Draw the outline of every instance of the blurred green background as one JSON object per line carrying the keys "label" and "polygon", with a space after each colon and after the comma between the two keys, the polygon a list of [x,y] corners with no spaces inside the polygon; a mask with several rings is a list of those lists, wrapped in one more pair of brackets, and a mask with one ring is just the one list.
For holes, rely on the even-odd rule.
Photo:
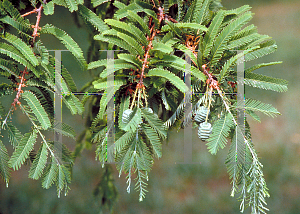
{"label": "blurred green background", "polygon": [[[229,9],[249,4],[255,14],[251,22],[257,26],[259,33],[268,35],[273,37],[277,43],[278,49],[275,53],[254,62],[284,61],[282,64],[260,69],[260,73],[289,80],[289,91],[285,93],[278,93],[246,88],[246,97],[256,98],[264,102],[273,104],[283,114],[275,119],[260,115],[263,122],[259,123],[249,119],[252,129],[253,142],[261,160],[265,177],[271,197],[266,200],[271,213],[290,214],[300,213],[300,167],[299,163],[300,147],[300,113],[298,105],[300,106],[299,91],[300,69],[300,0],[263,0],[222,0],[223,5]],[[231,185],[224,163],[228,148],[222,149],[215,157],[209,154],[204,143],[199,140],[195,130],[193,134],[194,144],[193,161],[201,163],[188,165],[174,164],[182,161],[182,143],[183,133],[171,133],[169,142],[163,144],[163,157],[155,162],[149,177],[148,193],[143,202],[138,202],[138,195],[132,186],[130,195],[126,191],[127,183],[124,175],[118,176],[118,172],[113,167],[115,180],[119,193],[118,201],[114,209],[114,213],[217,213],[239,213],[239,202],[230,196]],[[8,189],[1,180],[0,187],[0,214],[17,213],[41,213],[45,214],[80,213],[99,213],[99,204],[93,197],[92,192],[99,181],[102,173],[101,164],[95,160],[94,149],[83,151],[81,156],[76,159],[71,187],[68,196],[57,197],[55,186],[48,190],[42,189],[40,182],[27,179],[29,166],[24,166],[18,171],[13,173]],[[79,28],[73,23],[73,18],[68,11],[59,7],[55,7],[55,16],[42,17],[42,25],[46,23],[54,23],[59,27],[67,31],[81,46],[86,53],[88,47],[87,34],[83,28]],[[90,79],[88,73],[82,73],[70,53],[62,53],[63,64],[70,70],[79,89]],[[85,118],[80,116],[73,117],[64,109],[63,120],[72,125],[76,124],[75,128],[77,133],[81,132],[84,127]],[[50,36],[42,38],[48,49],[64,49],[59,43]],[[28,124],[21,114],[16,111],[12,119],[21,126],[20,130],[25,131]],[[75,148],[75,140],[63,139],[71,150]],[[244,213],[250,213],[249,208]],[[32,21],[36,17],[32,16]]]}

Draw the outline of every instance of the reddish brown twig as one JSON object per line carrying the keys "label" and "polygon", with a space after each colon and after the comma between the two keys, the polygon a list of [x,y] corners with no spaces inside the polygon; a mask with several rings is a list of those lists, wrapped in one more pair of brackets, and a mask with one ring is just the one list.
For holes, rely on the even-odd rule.
{"label": "reddish brown twig", "polygon": [[[33,37],[33,43],[34,43],[37,36],[39,36],[38,30],[42,29],[39,26],[40,21],[42,13],[43,5],[41,4],[39,8],[34,8],[33,10],[22,15],[20,16],[24,17],[31,14],[36,13],[38,13],[37,17],[36,24],[31,27],[34,28],[34,31],[32,35]],[[43,2],[46,3],[46,1]]]}
{"label": "reddish brown twig", "polygon": [[[157,33],[157,31],[159,30],[155,29],[155,22],[151,27],[152,20],[152,16],[149,21],[149,25],[151,36],[149,37],[148,35],[147,39],[149,40],[149,43],[145,50],[145,53],[142,67],[141,72],[139,83],[137,85],[138,88],[144,88],[143,82],[143,78],[145,77],[144,73],[146,68],[148,67],[147,64],[148,64],[149,52],[153,47],[152,46],[152,42]],[[164,18],[163,8],[159,7],[158,10],[159,13],[156,15],[158,15],[158,19],[159,23],[160,24]]]}
{"label": "reddish brown twig", "polygon": [[[153,40],[156,35],[159,31],[158,29],[155,29],[155,23],[152,24],[153,19],[150,16],[149,23],[150,35],[147,36],[147,39],[149,42],[147,46],[142,48],[146,48],[145,49],[144,59],[140,59],[138,56],[138,60],[139,59],[143,62],[141,72],[137,71],[136,77],[140,79],[139,80],[136,86],[136,88],[135,92],[131,106],[131,110],[135,102],[135,99],[138,91],[138,104],[142,91],[145,101],[147,107],[147,102],[146,98],[145,87],[143,83],[143,78],[145,78],[145,70],[148,66],[148,60],[150,56],[149,54],[151,49],[153,48],[152,43]],[[159,26],[165,16],[164,15],[163,8],[159,7],[157,17],[158,15],[158,24]]]}
{"label": "reddish brown twig", "polygon": [[24,17],[34,13],[37,13],[37,10],[39,9],[35,8],[33,10],[22,15],[20,16],[23,17]]}
{"label": "reddish brown twig", "polygon": [[15,98],[13,103],[10,105],[14,106],[15,110],[16,109],[15,105],[17,104],[19,105],[21,104],[19,100],[21,93],[23,93],[22,87],[26,87],[25,83],[26,79],[25,80],[25,75],[29,73],[28,71],[27,73],[27,67],[25,67],[24,71],[21,71],[22,75],[22,76],[17,77],[20,79],[20,83],[17,83],[18,87],[17,89],[16,87],[17,93],[17,94]]}
{"label": "reddish brown twig", "polygon": [[39,27],[39,23],[41,18],[41,14],[43,7],[43,5],[41,5],[37,10],[38,14],[37,16],[36,25],[34,27],[34,31],[32,35],[33,37],[33,42],[35,42],[36,35],[37,36],[39,36],[39,33],[36,32],[42,28]]}
{"label": "reddish brown twig", "polygon": [[[16,88],[17,93],[15,98],[12,104],[11,105],[16,109],[15,104],[19,105],[21,104],[19,100],[20,97],[23,92],[22,87],[26,87],[25,82],[26,81],[25,76],[27,74],[29,74],[29,72],[27,72],[27,67],[25,67],[24,71],[21,71],[22,75],[18,77],[20,80],[20,82],[18,84],[17,82],[18,88]],[[32,35],[33,37],[33,44],[35,41],[36,36],[39,36],[39,33],[36,32],[40,29],[39,25],[41,17],[41,14],[43,7],[42,3],[39,8],[34,8],[33,10],[22,15],[20,16],[24,17],[34,13],[38,13],[36,23],[33,27],[34,29],[34,31]],[[46,0],[43,0],[43,3],[46,4]]]}
{"label": "reddish brown twig", "polygon": [[[148,45],[145,49],[145,53],[142,67],[140,77],[139,83],[137,85],[138,88],[144,88],[143,82],[143,78],[145,77],[144,73],[146,68],[148,67],[147,65],[148,63],[149,53],[152,48],[152,42],[154,38],[159,31],[158,29],[155,29],[155,22],[151,27],[152,21],[152,17],[150,17],[149,22],[150,34],[151,32],[150,38],[148,35],[147,38],[149,40],[149,44]],[[164,8],[160,7],[158,7],[158,15],[157,13],[159,25],[161,24],[162,20],[171,21],[177,23],[177,21],[172,18],[164,13]]]}

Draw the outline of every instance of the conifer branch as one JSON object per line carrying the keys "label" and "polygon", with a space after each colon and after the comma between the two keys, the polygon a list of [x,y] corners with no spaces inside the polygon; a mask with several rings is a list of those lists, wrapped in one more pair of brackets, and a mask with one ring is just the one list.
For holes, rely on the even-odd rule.
{"label": "conifer branch", "polygon": [[[232,116],[233,121],[236,126],[238,126],[238,124],[235,119],[232,113],[231,113],[229,105],[227,104],[223,95],[223,93],[219,86],[219,85],[218,81],[214,79],[212,74],[210,73],[209,72],[209,68],[206,68],[206,64],[202,65],[203,72],[207,77],[208,75],[207,84],[210,84],[210,88],[211,87],[215,89],[216,89],[224,104],[226,109]],[[255,153],[249,143],[244,134],[243,132],[242,134],[244,141],[251,153],[254,161],[258,161],[257,157]]]}
{"label": "conifer branch", "polygon": [[[147,40],[149,40],[149,43],[145,50],[145,53],[142,67],[141,72],[140,79],[138,85],[138,87],[142,88],[143,84],[143,78],[145,77],[144,72],[147,67],[149,55],[149,51],[153,48],[152,43],[153,40],[157,33],[159,33],[159,29],[155,29],[155,23],[151,26],[152,21],[152,17],[150,17],[149,26],[150,32],[152,33],[150,37],[148,36],[147,35]],[[159,7],[157,17],[158,15],[158,25],[160,25],[163,19],[164,20],[170,20],[177,23],[177,21],[173,19],[169,16],[165,14],[164,13],[164,9],[161,7]],[[155,4],[154,5],[155,7]]]}
{"label": "conifer branch", "polygon": [[44,135],[41,133],[38,127],[28,114],[22,105],[20,103],[20,107],[22,110],[26,115],[29,119],[35,128],[37,132],[38,132],[41,137],[47,148],[50,152],[52,157],[54,157],[54,158],[59,166],[60,165],[61,165],[58,159],[54,153],[51,149],[46,140],[45,139]]}
{"label": "conifer branch", "polygon": [[[240,211],[244,211],[244,203],[248,200],[253,211],[265,209],[261,204],[266,204],[264,198],[268,195],[259,160],[251,140],[250,130],[237,122],[235,105],[225,96],[236,89],[236,83],[229,81],[223,86],[224,80],[234,80],[232,68],[240,56],[227,54],[226,50],[234,48],[245,49],[249,52],[243,53],[249,61],[275,51],[275,43],[253,31],[254,27],[241,28],[251,17],[248,5],[235,10],[228,11],[218,6],[212,10],[211,0],[192,0],[192,5],[184,5],[184,2],[152,0],[148,1],[140,0],[125,4],[117,1],[113,4],[119,9],[115,14],[118,20],[110,19],[103,20],[91,10],[80,4],[81,1],[69,0],[61,4],[53,1],[46,8],[47,1],[43,0],[41,5],[35,6],[33,10],[20,15],[18,10],[8,1],[3,1],[4,9],[11,8],[1,20],[26,35],[29,40],[12,35],[4,38],[13,45],[4,45],[0,47],[0,52],[15,61],[1,60],[0,65],[4,75],[12,81],[10,87],[16,88],[16,95],[0,128],[11,126],[8,121],[17,104],[33,125],[33,131],[41,136],[43,153],[41,161],[46,162],[48,158],[48,150],[52,158],[52,165],[45,174],[50,181],[43,182],[43,187],[48,188],[56,181],[59,193],[70,180],[69,173],[64,172],[66,168],[63,162],[67,156],[59,157],[56,153],[56,149],[51,142],[47,141],[41,131],[52,127],[48,116],[53,115],[52,98],[42,89],[41,93],[22,90],[26,85],[41,88],[53,88],[54,61],[49,55],[40,41],[36,37],[43,33],[51,34],[60,40],[84,67],[85,61],[81,48],[66,32],[52,25],[39,27],[43,8],[46,14],[53,14],[55,3],[64,6],[72,12],[78,10],[85,20],[101,33],[96,38],[129,51],[129,53],[118,55],[119,59],[115,61],[115,73],[118,77],[115,82],[115,88],[116,108],[119,112],[116,147],[113,153],[121,165],[119,173],[123,171],[127,174],[127,191],[129,192],[133,174],[137,172],[136,187],[140,192],[140,201],[145,197],[147,175],[153,163],[153,153],[161,158],[161,141],[167,137],[166,129],[181,127],[186,123],[185,119],[180,127],[174,121],[181,119],[185,104],[183,101],[179,102],[185,85],[180,72],[184,70],[185,60],[171,53],[177,48],[190,55],[192,64],[191,70],[196,79],[191,79],[193,90],[210,92],[208,101],[208,93],[199,99],[192,111],[193,113],[202,104],[209,109],[212,101],[212,92],[216,90],[222,101],[215,103],[211,116],[214,126],[213,135],[221,137],[215,139],[211,137],[208,141],[215,151],[224,147],[229,134],[235,133],[231,138],[232,142],[226,163],[233,186],[231,196],[240,191],[243,196]],[[100,110],[93,122],[88,121],[87,125],[96,130],[99,123],[101,129],[93,138],[94,142],[98,141],[96,155],[104,164],[106,157],[105,143],[111,128],[102,124],[103,116],[109,97],[103,96],[100,102]],[[286,91],[286,82],[257,75],[251,71],[277,62],[257,65],[247,69],[249,85],[263,89],[279,91]],[[73,95],[62,97],[72,114],[83,111],[80,101]],[[105,79],[107,72],[102,72],[94,87],[90,83],[85,87],[90,93],[106,89]],[[249,111],[261,111],[270,115],[278,113],[272,107],[256,102],[248,105]],[[73,91],[73,80],[63,73],[63,88],[65,92]],[[31,30],[24,19],[25,16],[37,14]],[[105,59],[90,63],[89,69],[107,65]],[[11,143],[15,146],[21,138],[21,133],[16,129]],[[27,69],[35,74],[26,82]],[[42,69],[46,78],[40,78],[36,69]],[[20,96],[26,100],[30,109],[20,103]],[[168,10],[175,5],[179,8],[168,15]],[[21,73],[16,64],[26,67]],[[76,155],[83,150],[81,145],[75,151]],[[205,123],[209,118],[209,110],[205,114]],[[32,50],[36,45],[38,57]],[[27,99],[35,101],[31,106]],[[165,123],[157,115],[159,111]],[[88,136],[87,128],[82,136]],[[174,114],[168,119],[169,112]],[[144,92],[148,86],[148,95]],[[90,95],[84,98],[84,104]],[[151,108],[141,108],[148,106],[148,101]],[[226,115],[219,116],[220,111]],[[13,76],[21,80],[17,82]],[[126,89],[125,98],[122,93]],[[8,94],[3,92],[0,97]],[[5,110],[0,108],[0,114]],[[250,169],[246,163],[251,163]],[[91,117],[95,115],[92,110]],[[146,76],[151,78],[144,80]],[[91,107],[96,106],[92,102]],[[206,81],[204,86],[202,81]]]}
{"label": "conifer branch", "polygon": [[[138,73],[137,77],[140,77],[139,81],[136,87],[135,96],[138,89],[138,92],[141,88],[142,89],[144,94],[146,93],[144,91],[145,87],[143,83],[143,79],[145,76],[144,74],[145,70],[148,66],[147,64],[149,63],[148,60],[150,56],[149,53],[152,48],[153,50],[153,47],[152,42],[157,33],[159,33],[159,29],[155,29],[155,22],[151,27],[152,21],[152,17],[150,17],[149,24],[150,33],[151,33],[150,37],[148,36],[147,35],[147,40],[149,41],[148,45],[145,50],[145,53],[141,71],[141,72],[140,76]],[[164,17],[163,8],[159,6],[158,11],[159,13],[157,14],[158,18],[158,25],[160,25],[165,16]],[[132,109],[133,105],[133,104],[135,100],[135,98],[134,97],[131,107]],[[146,97],[143,98],[146,100]],[[146,102],[147,104],[147,101]]]}

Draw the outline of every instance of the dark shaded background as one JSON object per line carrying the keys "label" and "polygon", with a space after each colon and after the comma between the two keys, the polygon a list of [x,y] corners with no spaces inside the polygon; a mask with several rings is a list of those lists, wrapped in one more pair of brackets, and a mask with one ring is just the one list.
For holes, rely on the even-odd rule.
{"label": "dark shaded background", "polygon": [[[263,169],[271,197],[267,201],[270,213],[295,214],[300,213],[300,168],[299,164],[300,144],[300,115],[299,110],[300,102],[299,95],[300,87],[298,83],[300,75],[299,71],[300,41],[300,1],[294,0],[283,0],[279,1],[269,0],[260,1],[256,0],[223,0],[223,5],[229,9],[249,4],[255,14],[252,23],[258,26],[258,32],[272,36],[278,44],[278,51],[255,62],[283,61],[282,64],[260,69],[259,73],[289,80],[289,91],[285,93],[278,93],[246,88],[246,97],[256,98],[264,102],[273,104],[283,114],[276,118],[270,118],[260,114],[262,122],[258,123],[250,119],[254,144],[263,165]],[[194,130],[194,155],[193,160],[202,164],[185,165],[175,164],[182,160],[182,147],[183,133],[172,133],[169,142],[163,144],[163,157],[155,162],[153,169],[149,176],[148,194],[143,202],[138,202],[138,195],[132,186],[130,195],[126,191],[126,180],[123,174],[119,179],[118,172],[114,169],[115,179],[119,194],[119,200],[115,207],[115,213],[217,213],[239,213],[239,202],[230,196],[231,187],[224,163],[228,148],[221,151],[215,156],[209,154],[204,143],[199,140]],[[85,150],[81,156],[76,159],[71,187],[68,196],[57,197],[55,186],[47,190],[42,189],[40,181],[34,181],[27,178],[29,165],[23,167],[14,173],[7,189],[4,182],[0,181],[0,213],[41,213],[45,214],[80,213],[99,213],[98,203],[92,198],[92,192],[100,178],[102,170],[101,166],[95,159],[94,147],[90,150]],[[65,30],[78,42],[85,52],[88,48],[87,33],[84,28],[77,28],[70,13],[65,8],[55,7],[55,16],[42,16],[42,25],[47,22],[52,23]],[[62,53],[63,64],[70,70],[79,89],[90,79],[87,72],[83,73],[69,53]],[[84,119],[80,116],[73,117],[63,108],[63,120],[72,125],[76,124],[75,128],[77,133],[81,132],[84,126]],[[16,111],[12,118],[24,133],[28,124],[23,115]],[[42,38],[48,49],[65,49],[52,36]],[[63,138],[69,148],[74,149],[76,141]],[[13,98],[7,100],[10,104]],[[249,208],[244,213],[250,213]]]}

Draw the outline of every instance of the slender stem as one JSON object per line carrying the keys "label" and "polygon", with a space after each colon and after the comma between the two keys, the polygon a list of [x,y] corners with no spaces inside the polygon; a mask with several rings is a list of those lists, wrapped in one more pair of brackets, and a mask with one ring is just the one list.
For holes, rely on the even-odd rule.
{"label": "slender stem", "polygon": [[207,106],[208,92],[208,83],[206,86],[205,100],[205,108]]}
{"label": "slender stem", "polygon": [[143,86],[143,93],[146,105],[147,108],[148,106],[148,104],[145,91],[145,88]]}
{"label": "slender stem", "polygon": [[[149,53],[152,48],[152,42],[158,31],[159,30],[155,29],[155,25],[154,23],[151,27],[151,20],[152,20],[151,18],[149,24],[150,32],[152,32],[151,36],[147,38],[149,38],[149,43],[145,50],[145,53],[142,67],[141,72],[141,74],[139,82],[141,84],[143,84],[143,81],[144,73],[148,63]],[[159,11],[158,18],[158,24],[159,26],[164,18],[164,15],[163,8],[159,7],[158,10]]]}
{"label": "slender stem", "polygon": [[130,109],[132,110],[133,106],[135,102],[136,95],[138,90],[138,87],[136,87],[135,93],[133,99]]}
{"label": "slender stem", "polygon": [[206,120],[205,118],[205,123],[207,123],[209,112],[210,111],[211,99],[213,88],[211,87],[210,95],[209,102],[207,109]]}
{"label": "slender stem", "polygon": [[13,103],[11,105],[15,107],[15,104],[19,104],[20,106],[19,98],[21,94],[22,92],[23,94],[22,87],[25,87],[25,84],[24,84],[26,80],[25,77],[26,74],[28,74],[27,69],[27,68],[26,66],[23,72],[22,70],[22,76],[18,77],[19,78],[20,78],[19,88],[18,86],[17,90],[17,94],[15,98]]}
{"label": "slender stem", "polygon": [[34,126],[37,131],[41,137],[47,148],[50,152],[52,156],[53,157],[54,157],[57,163],[57,164],[61,165],[58,159],[54,153],[51,149],[47,142],[46,141],[44,136],[40,131],[38,127],[30,117],[22,105],[20,103],[20,107],[29,119]]}
{"label": "slender stem", "polygon": [[20,16],[23,17],[24,17],[34,13],[37,13],[37,10],[39,9],[35,8],[33,10],[22,15]]}
{"label": "slender stem", "polygon": [[5,124],[7,124],[7,120],[10,114],[13,109],[13,107],[12,105],[6,117],[2,123],[1,129],[2,128],[3,129]]}
{"label": "slender stem", "polygon": [[[225,100],[226,100],[223,96],[222,92],[219,86],[218,87],[218,82],[214,79],[212,74],[208,72],[207,68],[206,70],[206,65],[202,65],[203,72],[208,78],[207,82],[211,85],[212,88],[216,89],[222,100],[224,104],[226,109],[232,116],[234,124],[238,127],[239,126],[230,110],[230,107],[228,105]],[[244,141],[251,153],[254,160],[257,161],[258,161],[257,157],[250,145],[248,141],[243,133],[241,133],[243,137]]]}
{"label": "slender stem", "polygon": [[[219,88],[218,91],[217,89],[218,93],[222,99],[223,102],[225,106],[227,111],[232,115],[233,121],[236,126],[239,126],[230,110],[230,108],[226,102],[222,94],[222,92]],[[248,147],[248,148],[250,151],[254,160],[257,161],[258,161],[256,155],[250,145],[244,134],[242,133],[243,138],[245,143]]]}
{"label": "slender stem", "polygon": [[[39,33],[37,32],[40,28],[39,25],[42,13],[43,5],[41,4],[39,8],[34,8],[33,10],[22,15],[20,16],[24,17],[34,13],[38,13],[36,23],[33,27],[34,29],[34,31],[32,35],[33,37],[33,43],[34,43],[37,36],[39,36]],[[45,4],[47,3],[46,0],[43,0],[44,5]]]}
{"label": "slender stem", "polygon": [[[147,62],[149,55],[149,51],[151,50],[152,46],[152,41],[154,37],[156,34],[156,30],[154,30],[150,38],[149,39],[149,43],[147,47],[146,46],[145,56],[142,67],[141,72],[141,74],[139,82],[141,85],[143,82],[143,80],[145,69],[147,66],[147,64],[148,60]],[[154,25],[153,24],[152,29],[154,29]]]}
{"label": "slender stem", "polygon": [[138,93],[138,99],[137,106],[140,107],[140,100],[141,94],[141,90],[139,90]]}
{"label": "slender stem", "polygon": [[[144,86],[143,81],[145,70],[148,66],[147,67],[148,62],[148,58],[150,57],[149,53],[152,48],[152,42],[158,31],[159,30],[155,29],[155,22],[151,27],[152,19],[151,17],[149,22],[150,34],[150,38],[148,35],[147,38],[150,41],[145,49],[145,51],[144,58],[140,75],[140,78],[138,83],[136,87],[136,90],[132,104],[130,109],[132,109],[134,103],[137,90],[139,91],[138,101],[138,105],[139,107],[140,89],[142,88],[144,90]],[[158,10],[159,11],[158,18],[159,26],[160,24],[164,18],[163,8],[159,7]],[[143,91],[144,95],[146,93]],[[145,95],[145,101],[146,99],[146,97]],[[146,105],[147,105],[147,101],[146,101]]]}
{"label": "slender stem", "polygon": [[24,82],[25,84],[26,79],[24,78],[27,73],[28,75],[27,68],[26,66],[23,72],[22,70],[22,76],[19,76],[20,80],[19,87],[17,89],[17,94],[12,104],[11,103],[11,107],[7,115],[2,124],[1,128],[3,129],[5,124],[7,124],[7,120],[10,114],[14,109],[12,109],[16,107],[15,106],[16,103],[20,105],[21,103],[19,101],[20,96],[23,91],[22,92],[22,87],[26,86],[25,85]]}
{"label": "slender stem", "polygon": [[39,34],[37,32],[40,27],[39,28],[39,23],[41,18],[41,14],[43,7],[43,5],[42,5],[36,10],[38,13],[36,23],[36,25],[34,27],[34,31],[32,35],[33,37],[33,42],[35,42],[36,35],[37,37]]}

